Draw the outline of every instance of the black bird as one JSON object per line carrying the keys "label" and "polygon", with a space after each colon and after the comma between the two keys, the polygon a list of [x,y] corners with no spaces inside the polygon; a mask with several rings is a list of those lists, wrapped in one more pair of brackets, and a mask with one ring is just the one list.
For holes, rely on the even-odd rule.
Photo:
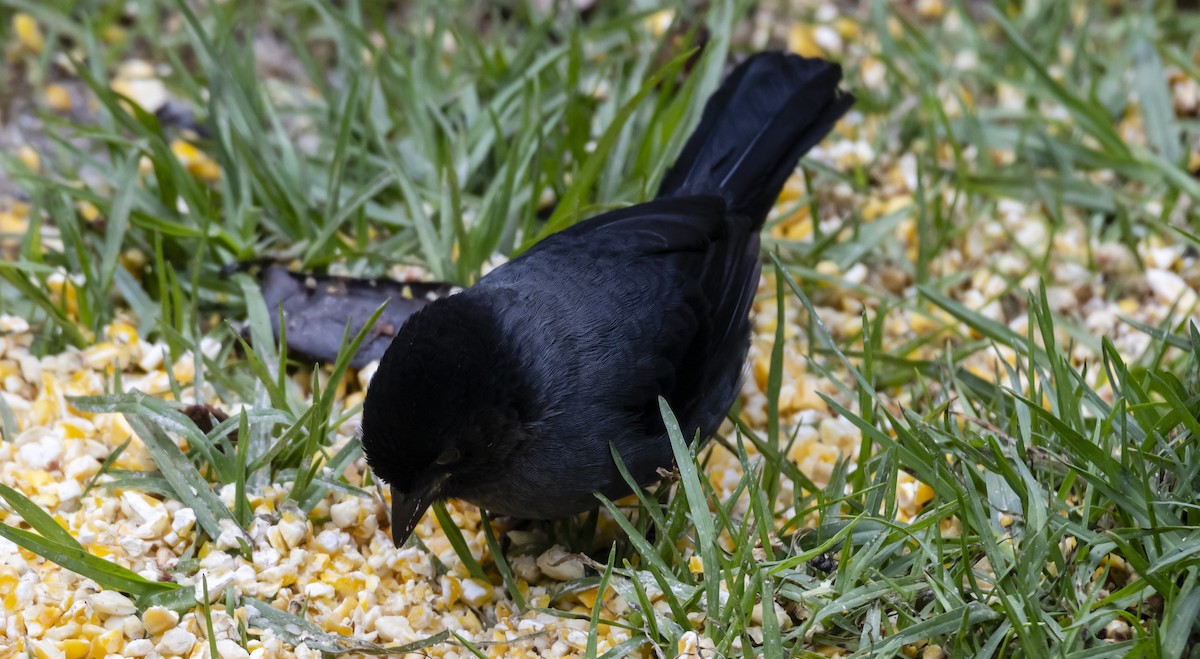
{"label": "black bird", "polygon": [[460,498],[492,512],[524,519],[555,519],[597,507],[595,491],[615,499],[631,492],[612,461],[610,442],[640,485],[650,484],[674,460],[657,401],[660,395],[671,405],[687,436],[713,434],[737,396],[750,336],[749,310],[759,277],[760,228],[800,158],[830,131],[855,100],[838,88],[842,73],[837,64],[780,53],[759,53],[738,66],[708,102],[699,125],[664,180],[654,200],[591,218],[545,239],[458,294],[434,302],[408,319],[384,354],[365,398],[361,436],[369,465],[391,487],[393,540],[400,547],[434,499]]}

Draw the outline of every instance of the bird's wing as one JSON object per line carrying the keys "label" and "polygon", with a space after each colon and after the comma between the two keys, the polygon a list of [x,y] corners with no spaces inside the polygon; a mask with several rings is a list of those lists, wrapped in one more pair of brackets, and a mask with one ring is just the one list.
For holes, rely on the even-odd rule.
{"label": "bird's wing", "polygon": [[[752,250],[745,249],[746,236],[730,236],[724,200],[718,196],[661,199],[595,217],[545,239],[513,262],[481,280],[478,286],[518,289],[528,318],[548,323],[543,334],[536,332],[529,350],[561,358],[542,361],[548,377],[563,378],[562,368],[575,363],[588,364],[588,372],[573,373],[573,380],[584,383],[577,397],[557,397],[602,405],[636,418],[649,435],[663,430],[657,400],[664,395],[684,424],[709,432],[726,410],[706,411],[715,404],[707,389],[714,369],[713,359],[728,360],[723,346],[743,328],[750,298],[746,292],[746,268],[757,267],[757,239]],[[569,356],[588,355],[582,362]],[[732,358],[741,361],[744,351]]]}

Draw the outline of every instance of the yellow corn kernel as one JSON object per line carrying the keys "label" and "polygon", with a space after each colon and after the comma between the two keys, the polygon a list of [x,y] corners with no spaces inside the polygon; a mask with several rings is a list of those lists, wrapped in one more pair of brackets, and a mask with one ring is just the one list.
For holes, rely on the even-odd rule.
{"label": "yellow corn kernel", "polygon": [[158,635],[176,626],[179,621],[179,614],[164,607],[158,606],[154,606],[146,609],[142,617],[143,624],[149,634],[154,635]]}
{"label": "yellow corn kernel", "polygon": [[931,644],[925,647],[921,655],[922,659],[944,659],[947,655],[940,646],[935,644]]}
{"label": "yellow corn kernel", "polygon": [[84,220],[88,222],[95,222],[100,216],[100,211],[95,205],[88,201],[78,201],[75,205],[77,211]]}
{"label": "yellow corn kernel", "polygon": [[772,228],[772,234],[794,240],[800,240],[808,237],[812,232],[812,227],[810,206],[806,204],[799,207]]}
{"label": "yellow corn kernel", "polygon": [[27,655],[37,659],[58,659],[60,655],[57,647],[51,640],[37,640],[29,639],[28,643],[31,650]]}
{"label": "yellow corn kernel", "polygon": [[35,54],[40,54],[44,48],[44,38],[38,24],[30,15],[23,13],[16,13],[12,19],[12,26],[19,42],[24,49]]}
{"label": "yellow corn kernel", "polygon": [[200,158],[203,154],[193,145],[183,140],[177,139],[171,142],[170,147],[172,152],[175,156],[182,164],[186,165]]}
{"label": "yellow corn kernel", "polygon": [[211,159],[206,157],[202,160],[193,164],[188,167],[189,172],[201,179],[209,181],[215,181],[220,179],[221,175],[221,170],[218,164]]}
{"label": "yellow corn kernel", "polygon": [[123,267],[132,274],[136,276],[140,276],[142,270],[148,262],[146,255],[139,249],[133,248],[122,253],[120,257],[120,261]]}
{"label": "yellow corn kernel", "polygon": [[912,313],[910,323],[910,329],[915,333],[919,335],[929,333],[942,328],[941,325],[933,318],[930,315],[922,313]]}
{"label": "yellow corn kernel", "polygon": [[[902,210],[912,208],[913,202],[911,195],[898,195],[881,202],[880,211],[880,216],[889,215],[896,213]],[[912,226],[915,231],[915,223]]]}
{"label": "yellow corn kernel", "polygon": [[191,144],[181,139],[176,139],[170,144],[172,152],[192,175],[205,180],[214,181],[220,178],[221,172],[218,165],[204,153]]}
{"label": "yellow corn kernel", "polygon": [[[62,610],[53,606],[46,606],[40,610],[35,619],[37,623],[46,628],[51,627],[54,623],[58,621],[62,614]],[[55,520],[62,524],[57,517]]]}
{"label": "yellow corn kernel", "polygon": [[18,150],[17,156],[20,161],[30,169],[36,171],[40,171],[41,167],[40,155],[31,147],[27,145],[22,145]]}
{"label": "yellow corn kernel", "polygon": [[61,649],[64,653],[66,659],[84,659],[88,654],[91,645],[86,641],[81,639],[68,639],[63,641]]}
{"label": "yellow corn kernel", "polygon": [[787,225],[784,229],[784,236],[790,240],[804,240],[809,238],[813,232],[813,223],[806,210],[803,218]]}
{"label": "yellow corn kernel", "polygon": [[462,593],[462,585],[457,577],[447,575],[442,578],[443,597],[447,607],[451,607],[461,599]]}
{"label": "yellow corn kernel", "polygon": [[769,357],[765,354],[754,360],[753,367],[755,381],[761,391],[766,391],[769,379],[770,367]]}
{"label": "yellow corn kernel", "polygon": [[777,203],[782,204],[796,200],[802,197],[806,192],[805,182],[803,177],[798,175],[793,175],[786,180],[785,185],[778,198]]}
{"label": "yellow corn kernel", "polygon": [[114,24],[107,25],[102,31],[101,36],[102,40],[107,44],[113,44],[122,40],[125,38],[125,30],[121,27]]}
{"label": "yellow corn kernel", "polygon": [[12,212],[0,211],[0,234],[19,235],[24,234],[28,229],[28,218]]}
{"label": "yellow corn kernel", "polygon": [[992,382],[995,375],[995,371],[986,370],[976,365],[968,366],[968,371],[979,378],[988,382]]}
{"label": "yellow corn kernel", "polygon": [[839,17],[833,22],[833,26],[840,36],[847,40],[854,40],[859,38],[860,34],[860,28],[858,22],[848,17]]}
{"label": "yellow corn kernel", "polygon": [[[69,524],[65,518],[60,514],[56,514],[52,518],[55,522],[65,530],[69,530]],[[61,613],[61,611],[58,612]]]}
{"label": "yellow corn kernel", "polygon": [[118,629],[114,629],[101,634],[92,639],[89,655],[91,659],[102,659],[108,655],[115,653],[120,649],[123,633]]}
{"label": "yellow corn kernel", "polygon": [[341,576],[336,578],[331,582],[326,582],[334,587],[336,592],[342,597],[347,598],[344,602],[353,602],[352,596],[362,591],[362,581],[356,578],[347,576]]}
{"label": "yellow corn kernel", "polygon": [[934,498],[934,490],[928,485],[924,483],[919,483],[916,492],[915,501],[919,507],[930,501]]}
{"label": "yellow corn kernel", "polygon": [[471,578],[461,585],[462,591],[462,600],[467,604],[474,607],[479,607],[491,601],[493,593],[492,585],[485,581],[475,578]]}
{"label": "yellow corn kernel", "polygon": [[55,481],[46,470],[30,470],[25,472],[25,480],[31,489],[37,490]]}
{"label": "yellow corn kernel", "polygon": [[646,27],[651,33],[656,38],[662,37],[670,27],[674,19],[674,13],[670,10],[660,10],[649,16],[645,20]]}
{"label": "yellow corn kernel", "polygon": [[464,629],[477,633],[482,630],[482,625],[480,621],[473,611],[468,608],[466,611],[459,619]]}
{"label": "yellow corn kernel", "polygon": [[[507,605],[502,602],[498,602],[493,611],[497,619],[500,620],[505,619],[512,615],[512,612]],[[532,606],[537,606],[539,605],[533,602]]]}
{"label": "yellow corn kernel", "polygon": [[915,4],[915,8],[917,12],[922,18],[931,19],[938,19],[942,17],[945,11],[945,6],[943,0],[918,0]]}
{"label": "yellow corn kernel", "polygon": [[16,591],[17,579],[8,575],[0,576],[0,592],[4,592],[3,603],[6,610],[11,611],[16,610]]}
{"label": "yellow corn kernel", "polygon": [[83,420],[68,418],[61,420],[60,425],[66,438],[71,439],[85,439],[89,433],[85,432],[86,428],[81,421]]}
{"label": "yellow corn kernel", "polygon": [[689,571],[694,574],[702,574],[704,571],[703,561],[701,557],[697,555],[693,555],[688,562]]}
{"label": "yellow corn kernel", "polygon": [[837,264],[837,263],[831,260],[823,260],[818,263],[815,269],[820,274],[832,277],[836,277],[841,275],[841,270]]}
{"label": "yellow corn kernel", "polygon": [[46,279],[46,285],[50,293],[51,299],[58,305],[62,305],[65,298],[65,309],[68,315],[72,318],[76,318],[78,312],[76,287],[73,281],[61,275],[52,275]]}
{"label": "yellow corn kernel", "polygon": [[825,54],[817,43],[814,36],[814,30],[812,26],[804,24],[796,24],[789,30],[787,38],[788,49],[804,57],[819,57]]}
{"label": "yellow corn kernel", "polygon": [[69,91],[62,85],[56,83],[52,83],[47,85],[44,91],[44,95],[47,106],[53,111],[60,112],[66,112],[72,109],[73,103]]}
{"label": "yellow corn kernel", "polygon": [[590,611],[594,608],[598,595],[598,588],[593,587],[576,594],[576,597],[582,606],[587,609],[590,616]]}

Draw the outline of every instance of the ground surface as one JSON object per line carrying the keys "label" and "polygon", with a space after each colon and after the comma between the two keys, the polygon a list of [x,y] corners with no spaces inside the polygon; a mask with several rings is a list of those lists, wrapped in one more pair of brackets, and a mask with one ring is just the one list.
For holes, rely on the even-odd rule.
{"label": "ground surface", "polygon": [[[7,32],[0,188],[0,495],[0,656],[317,656],[321,651],[376,654],[398,644],[431,656],[1009,656],[1181,656],[1197,651],[1200,462],[1197,215],[1200,161],[1200,18],[1162,2],[1135,16],[1101,3],[805,3],[741,13],[716,5],[702,15],[657,8],[635,16],[593,6],[580,18],[534,5],[497,13],[416,4],[399,9],[320,2],[264,8],[113,2],[88,16],[15,0],[0,3]],[[515,526],[454,502],[425,516],[410,547],[392,548],[383,503],[354,440],[359,405],[372,370],[290,363],[270,339],[268,312],[249,277],[220,273],[226,264],[264,256],[306,270],[467,282],[540,234],[607,207],[643,199],[729,59],[767,46],[841,59],[860,103],[792,179],[772,218],[744,396],[718,442],[682,467],[671,498],[619,501],[621,512],[541,527]],[[705,44],[698,59],[675,58],[694,42]],[[249,346],[234,334],[247,321]]]}

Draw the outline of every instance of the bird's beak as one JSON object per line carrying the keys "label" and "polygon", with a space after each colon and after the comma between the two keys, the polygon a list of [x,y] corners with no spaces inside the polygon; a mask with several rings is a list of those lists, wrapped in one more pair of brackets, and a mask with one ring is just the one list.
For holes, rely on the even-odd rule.
{"label": "bird's beak", "polygon": [[402,546],[411,534],[432,501],[433,496],[428,490],[418,489],[407,495],[392,487],[391,489],[392,505],[391,525],[394,545],[398,548]]}

